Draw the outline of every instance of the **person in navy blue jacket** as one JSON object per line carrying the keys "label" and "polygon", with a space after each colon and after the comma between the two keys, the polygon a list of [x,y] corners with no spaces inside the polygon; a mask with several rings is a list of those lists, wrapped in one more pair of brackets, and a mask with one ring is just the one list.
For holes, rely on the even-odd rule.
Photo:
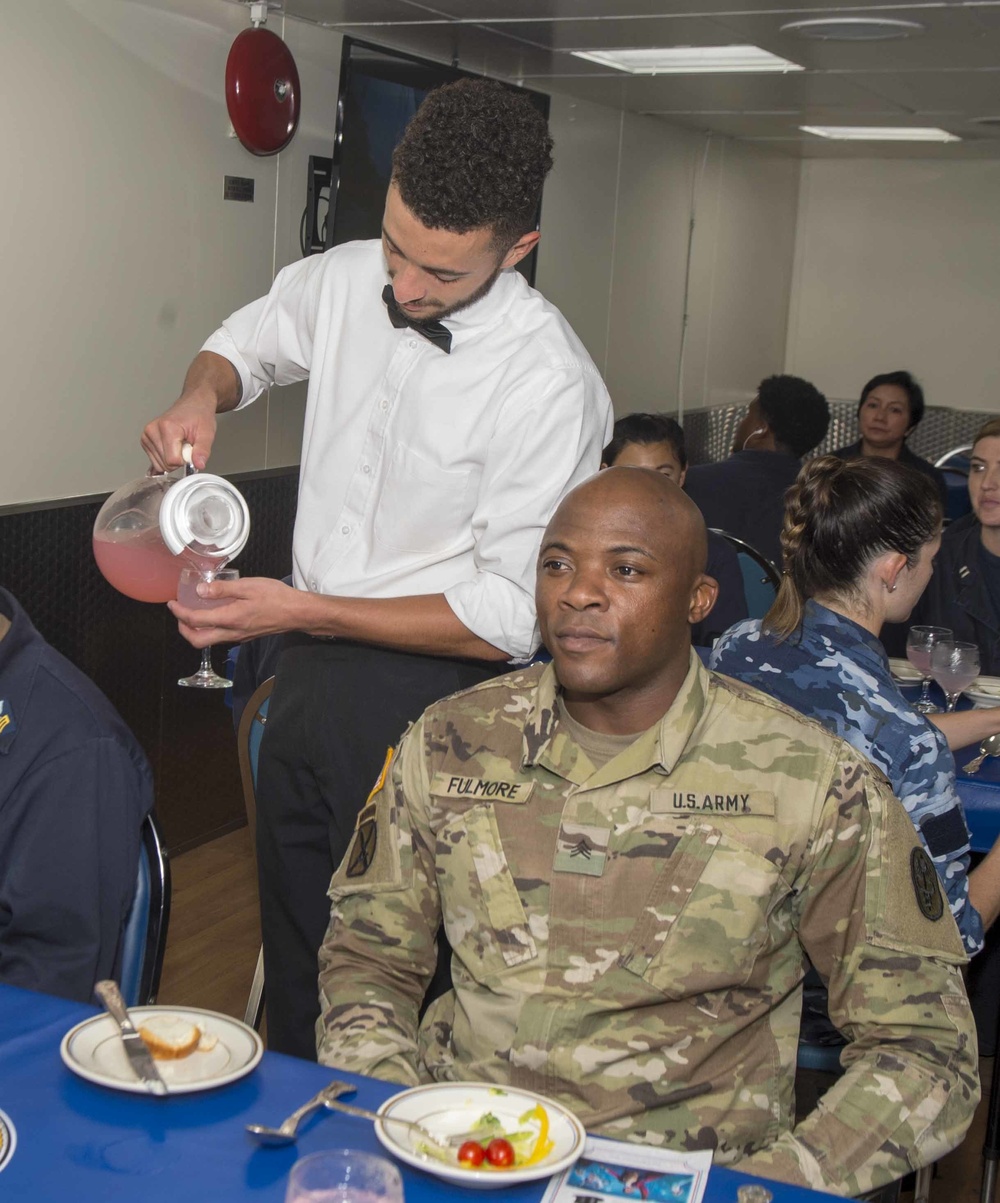
{"label": "person in navy blue jacket", "polygon": [[13,596],[0,587],[0,833],[0,982],[89,1002],[95,981],[120,974],[121,936],[136,888],[141,824],[153,805],[153,781],[147,759],[127,726],[97,687],[76,667],[47,644]]}
{"label": "person in navy blue jacket", "polygon": [[802,457],[819,445],[826,435],[829,423],[829,408],[825,397],[809,382],[791,375],[774,375],[763,380],[736,431],[731,455],[721,462],[693,466],[689,471],[684,489],[700,508],[707,526],[722,530],[743,540],[780,568],[781,560],[780,534],[783,520],[785,494],[797,477]]}

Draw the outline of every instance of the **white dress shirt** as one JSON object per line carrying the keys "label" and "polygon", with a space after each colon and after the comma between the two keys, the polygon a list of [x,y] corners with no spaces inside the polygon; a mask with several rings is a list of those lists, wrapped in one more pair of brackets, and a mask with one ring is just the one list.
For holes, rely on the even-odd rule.
{"label": "white dress shirt", "polygon": [[241,407],[250,403],[269,385],[309,379],[293,551],[295,587],[323,594],[374,598],[442,593],[461,622],[477,635],[516,658],[528,657],[538,643],[533,595],[536,558],[543,529],[563,494],[596,471],[613,426],[610,398],[596,367],[563,316],[511,268],[502,273],[487,296],[445,321],[453,336],[449,355],[415,331],[393,328],[380,294],[388,280],[380,241],[349,243],[283,268],[267,296],[234,313],[203,347],[232,361],[242,381]]}

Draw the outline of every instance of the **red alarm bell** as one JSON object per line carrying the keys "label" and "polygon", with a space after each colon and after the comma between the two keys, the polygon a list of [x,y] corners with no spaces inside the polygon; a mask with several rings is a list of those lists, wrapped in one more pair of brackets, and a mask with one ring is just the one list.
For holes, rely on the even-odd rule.
{"label": "red alarm bell", "polygon": [[229,115],[238,138],[244,147],[255,155],[265,156],[276,153],[285,147],[294,135],[299,120],[300,98],[300,83],[294,58],[281,38],[264,28],[257,27],[241,31],[231,46],[226,65],[226,99]]}

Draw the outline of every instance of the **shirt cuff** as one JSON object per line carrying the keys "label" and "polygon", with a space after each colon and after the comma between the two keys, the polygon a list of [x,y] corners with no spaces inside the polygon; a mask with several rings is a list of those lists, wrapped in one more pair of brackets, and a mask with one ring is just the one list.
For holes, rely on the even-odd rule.
{"label": "shirt cuff", "polygon": [[461,582],[445,590],[444,597],[460,621],[476,635],[496,647],[507,652],[512,660],[521,662],[529,660],[540,643],[533,598],[521,588],[509,580],[491,573],[480,573],[474,580]]}
{"label": "shirt cuff", "polygon": [[250,405],[264,391],[265,385],[256,379],[236,347],[235,341],[223,326],[213,334],[203,345],[201,350],[212,352],[228,360],[237,372],[241,382],[241,397],[236,409],[241,409]]}

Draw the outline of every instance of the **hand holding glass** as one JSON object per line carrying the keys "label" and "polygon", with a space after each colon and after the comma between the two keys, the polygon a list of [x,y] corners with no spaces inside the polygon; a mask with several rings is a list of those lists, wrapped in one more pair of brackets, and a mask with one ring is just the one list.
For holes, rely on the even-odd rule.
{"label": "hand holding glass", "polygon": [[306,1156],[295,1163],[290,1174],[284,1203],[404,1203],[402,1182],[397,1166],[384,1158],[357,1150],[325,1150]]}
{"label": "hand holding glass", "polygon": [[[229,604],[227,600],[202,598],[198,596],[197,587],[200,583],[209,583],[215,580],[233,581],[240,577],[237,569],[201,570],[194,568],[185,568],[181,571],[177,592],[177,601],[188,608],[204,610],[217,608]],[[213,672],[210,656],[211,649],[208,645],[202,651],[201,663],[196,673],[178,680],[180,686],[200,688],[228,688],[233,682]]]}
{"label": "hand holding glass", "polygon": [[920,698],[915,704],[915,709],[924,714],[938,713],[939,709],[931,700],[929,692],[931,677],[931,654],[935,645],[944,640],[952,640],[953,633],[950,629],[932,626],[915,625],[910,628],[907,637],[907,660],[920,672],[922,679],[922,690]]}
{"label": "hand holding glass", "polygon": [[953,711],[959,696],[979,676],[980,664],[979,648],[974,644],[949,640],[945,640],[935,645],[931,654],[931,674],[947,696],[947,712]]}

